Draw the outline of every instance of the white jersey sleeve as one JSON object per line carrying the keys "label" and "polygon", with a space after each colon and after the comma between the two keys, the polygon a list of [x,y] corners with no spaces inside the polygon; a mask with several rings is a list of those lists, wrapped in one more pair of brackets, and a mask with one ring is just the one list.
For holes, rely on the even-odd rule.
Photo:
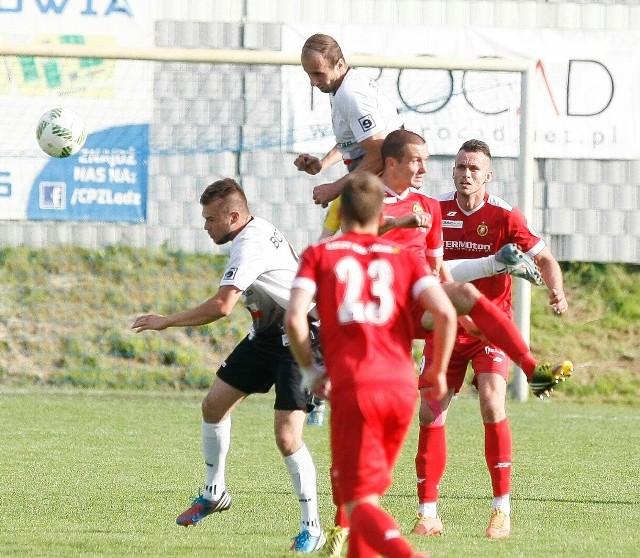
{"label": "white jersey sleeve", "polygon": [[376,81],[365,74],[354,69],[349,69],[337,91],[331,96],[332,124],[338,147],[344,159],[357,159],[366,153],[359,143],[378,133],[398,129],[404,124],[396,106],[379,90]]}

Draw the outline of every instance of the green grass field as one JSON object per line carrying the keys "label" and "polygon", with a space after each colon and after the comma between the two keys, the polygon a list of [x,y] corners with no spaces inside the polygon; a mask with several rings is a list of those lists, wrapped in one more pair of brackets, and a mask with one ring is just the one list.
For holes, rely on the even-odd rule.
{"label": "green grass field", "polygon": [[[229,558],[286,556],[290,538],[297,533],[299,514],[286,471],[272,438],[272,395],[250,397],[235,413],[227,482],[235,501],[231,511],[209,517],[198,528],[180,528],[173,522],[203,481],[200,447],[200,392],[147,392],[29,389],[4,388],[0,393],[0,477],[3,481],[0,503],[0,555],[4,557],[182,556]],[[514,438],[513,528],[510,540],[486,541],[483,536],[489,512],[490,484],[484,461],[482,428],[476,400],[466,397],[455,402],[449,417],[449,464],[442,489],[441,509],[446,531],[444,537],[412,540],[416,546],[430,550],[434,557],[516,557],[637,556],[640,519],[640,409],[636,406],[549,401],[509,402],[509,410]],[[417,432],[414,427],[396,470],[395,483],[384,502],[407,532],[411,526],[416,504],[413,462]],[[328,476],[328,427],[306,429],[305,437],[318,467],[321,516],[328,527],[333,517]]]}

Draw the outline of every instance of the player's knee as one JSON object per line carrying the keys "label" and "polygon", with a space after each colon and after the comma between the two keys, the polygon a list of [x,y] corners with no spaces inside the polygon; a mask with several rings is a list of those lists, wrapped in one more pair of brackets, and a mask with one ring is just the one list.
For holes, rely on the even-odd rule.
{"label": "player's knee", "polygon": [[480,412],[483,423],[499,423],[507,417],[504,399],[502,401],[490,402],[480,402]]}
{"label": "player's knee", "polygon": [[473,285],[469,283],[451,283],[447,292],[447,293],[456,310],[458,315],[467,315],[471,310],[481,295],[477,288]]}
{"label": "player's knee", "polygon": [[443,409],[441,402],[436,400],[429,399],[425,397],[421,397],[419,412],[419,421],[421,426],[440,426],[444,424],[446,414]]}
{"label": "player's knee", "polygon": [[462,284],[464,296],[470,301],[474,303],[482,296],[480,292],[473,284],[469,283]]}
{"label": "player's knee", "polygon": [[216,399],[209,394],[203,399],[201,406],[202,415],[205,422],[210,423],[220,423],[229,415],[228,409],[223,409],[216,403]]}
{"label": "player's knee", "polygon": [[284,456],[292,455],[302,447],[303,442],[301,437],[290,432],[276,432],[275,437],[276,445],[280,453]]}

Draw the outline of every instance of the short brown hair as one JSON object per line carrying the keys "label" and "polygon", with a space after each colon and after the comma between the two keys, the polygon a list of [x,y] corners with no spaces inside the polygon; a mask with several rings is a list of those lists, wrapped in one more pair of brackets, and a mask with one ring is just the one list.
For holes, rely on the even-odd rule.
{"label": "short brown hair", "polygon": [[351,173],[346,177],[341,196],[341,210],[344,220],[349,223],[356,223],[360,225],[366,225],[379,218],[385,193],[382,181],[375,175],[371,173],[363,171],[356,171]]}
{"label": "short brown hair", "polygon": [[426,143],[426,140],[418,134],[405,129],[400,129],[390,132],[385,138],[381,147],[381,156],[384,166],[384,163],[388,157],[392,157],[397,161],[401,161],[407,150],[407,146],[411,144],[422,145]]}
{"label": "short brown hair", "polygon": [[481,140],[471,139],[463,143],[458,152],[462,151],[469,152],[479,152],[485,155],[491,160],[491,153],[488,144]]}
{"label": "short brown hair", "polygon": [[304,44],[302,50],[302,56],[308,53],[314,52],[319,54],[331,65],[337,64],[340,59],[344,59],[342,51],[338,43],[330,36],[321,33],[317,33],[308,38]]}
{"label": "short brown hair", "polygon": [[233,178],[224,178],[214,182],[205,188],[200,197],[200,204],[206,206],[214,200],[217,199],[225,199],[233,196],[240,200],[242,205],[248,208],[246,196],[241,186]]}

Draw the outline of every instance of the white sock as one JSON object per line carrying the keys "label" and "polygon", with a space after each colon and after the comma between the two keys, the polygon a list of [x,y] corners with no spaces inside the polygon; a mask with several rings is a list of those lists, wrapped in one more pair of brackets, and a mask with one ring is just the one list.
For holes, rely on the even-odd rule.
{"label": "white sock", "polygon": [[419,504],[418,510],[418,514],[424,517],[428,517],[435,518],[437,517],[437,502],[428,502]]}
{"label": "white sock", "polygon": [[451,260],[443,262],[447,267],[451,273],[455,281],[464,283],[478,279],[492,276],[498,273],[502,273],[505,269],[504,265],[496,261],[495,255],[491,255],[482,258],[472,259]]}
{"label": "white sock", "polygon": [[291,477],[293,486],[296,493],[301,507],[301,531],[307,529],[312,536],[318,536],[321,532],[321,527],[318,510],[317,487],[317,481],[316,470],[311,455],[304,443],[294,454],[284,457],[284,461]]}
{"label": "white sock", "polygon": [[501,511],[506,515],[510,515],[511,509],[510,499],[510,495],[509,494],[502,496],[498,497],[494,497],[492,503],[492,509],[497,509]]}
{"label": "white sock", "polygon": [[203,496],[208,499],[217,501],[226,489],[225,477],[226,459],[230,445],[231,419],[229,416],[227,419],[219,423],[210,423],[202,422],[202,451],[205,464],[205,483]]}

